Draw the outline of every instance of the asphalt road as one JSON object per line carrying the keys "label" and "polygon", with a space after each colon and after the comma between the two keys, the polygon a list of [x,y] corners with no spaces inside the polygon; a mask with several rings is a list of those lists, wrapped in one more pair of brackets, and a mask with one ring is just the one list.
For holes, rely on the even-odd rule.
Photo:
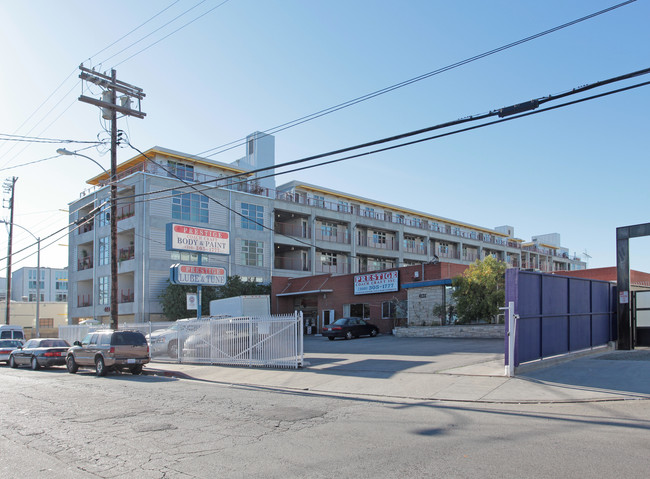
{"label": "asphalt road", "polygon": [[336,396],[263,387],[245,387],[150,376],[113,375],[98,379],[90,371],[71,375],[62,368],[38,371],[0,367],[0,473],[1,477],[94,478],[211,478],[215,477],[278,478],[304,477],[308,478],[535,477],[647,477],[647,452],[650,448],[650,401],[644,400],[565,404],[486,404],[446,401],[384,400]]}

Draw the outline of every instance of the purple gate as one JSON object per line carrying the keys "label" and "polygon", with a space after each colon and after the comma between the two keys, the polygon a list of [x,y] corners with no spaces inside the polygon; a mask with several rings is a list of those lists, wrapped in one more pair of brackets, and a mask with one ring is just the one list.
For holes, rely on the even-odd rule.
{"label": "purple gate", "polygon": [[[517,317],[514,359],[514,365],[605,345],[615,339],[616,326],[615,321],[616,306],[615,295],[616,285],[602,281],[523,271],[514,268],[506,270],[506,304],[514,301],[514,313]],[[508,324],[506,324],[506,365],[510,361],[507,344],[508,338]]]}

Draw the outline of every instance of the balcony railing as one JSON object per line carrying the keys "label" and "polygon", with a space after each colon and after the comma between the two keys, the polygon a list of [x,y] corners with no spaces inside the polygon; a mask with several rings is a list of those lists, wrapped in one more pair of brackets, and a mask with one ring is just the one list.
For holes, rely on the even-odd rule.
{"label": "balcony railing", "polygon": [[346,263],[338,262],[337,260],[337,264],[333,264],[319,263],[316,264],[316,273],[324,273],[341,274],[345,274],[349,273],[349,265]]}
{"label": "balcony railing", "polygon": [[78,262],[78,271],[82,271],[84,270],[93,268],[93,261],[92,257],[84,257],[86,258],[79,259]]}
{"label": "balcony railing", "polygon": [[131,247],[119,249],[118,259],[120,262],[130,260],[135,258],[135,254],[134,253],[135,249],[133,245]]}
{"label": "balcony railing", "polygon": [[310,271],[311,267],[300,258],[292,257],[280,257],[276,256],[274,262],[274,268],[284,270],[305,271]]}
{"label": "balcony railing", "polygon": [[333,231],[320,229],[316,229],[315,236],[316,234],[316,240],[325,241],[342,244],[350,244],[350,236],[347,230],[343,231]]}
{"label": "balcony railing", "polygon": [[81,234],[92,231],[94,226],[94,224],[92,220],[88,220],[88,221],[84,223],[79,227],[78,232],[80,234]]}
{"label": "balcony railing", "polygon": [[404,247],[404,251],[409,253],[424,254],[422,255],[427,254],[427,249],[426,245],[422,244],[418,244],[414,245],[410,244],[406,244]]}
{"label": "balcony railing", "polygon": [[125,289],[127,290],[120,290],[119,293],[118,299],[118,303],[133,303],[134,301],[134,293],[135,292],[130,289]]}
{"label": "balcony railing", "polygon": [[275,222],[274,229],[275,233],[293,237],[306,238],[310,238],[310,228],[306,227],[301,224],[289,223],[279,223]]}
{"label": "balcony railing", "polygon": [[464,253],[462,257],[462,260],[467,261],[476,261],[478,258],[478,254],[476,253]]}
{"label": "balcony railing", "polygon": [[78,295],[78,299],[77,304],[78,307],[88,307],[93,305],[92,298],[92,294],[87,294],[89,295]]}
{"label": "balcony railing", "polygon": [[448,251],[446,252],[438,252],[437,255],[439,258],[456,259],[460,259],[460,255],[458,252]]}
{"label": "balcony railing", "polygon": [[133,204],[125,204],[127,205],[118,206],[117,208],[117,212],[116,217],[118,221],[131,217],[135,215],[135,205]]}
{"label": "balcony railing", "polygon": [[387,237],[385,238],[376,238],[364,236],[359,236],[361,237],[357,237],[357,245],[380,249],[397,251],[399,245],[398,241],[394,238]]}

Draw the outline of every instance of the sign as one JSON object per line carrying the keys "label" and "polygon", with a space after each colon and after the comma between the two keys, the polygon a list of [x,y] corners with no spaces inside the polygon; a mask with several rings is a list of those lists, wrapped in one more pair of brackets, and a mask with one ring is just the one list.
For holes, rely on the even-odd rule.
{"label": "sign", "polygon": [[170,280],[173,284],[190,285],[223,286],[226,282],[226,272],[225,268],[204,266],[175,264],[171,267],[170,274]]}
{"label": "sign", "polygon": [[197,310],[197,306],[198,302],[196,293],[187,293],[186,296],[186,303],[187,301],[186,309],[189,310]]}
{"label": "sign", "polygon": [[230,255],[230,241],[229,232],[199,227],[168,223],[167,230],[166,244],[167,250],[178,250],[209,254],[217,254]]}
{"label": "sign", "polygon": [[354,278],[354,295],[391,292],[398,291],[398,270],[394,271],[356,275]]}
{"label": "sign", "polygon": [[619,303],[621,304],[625,304],[629,303],[629,295],[628,291],[623,291],[619,292]]}

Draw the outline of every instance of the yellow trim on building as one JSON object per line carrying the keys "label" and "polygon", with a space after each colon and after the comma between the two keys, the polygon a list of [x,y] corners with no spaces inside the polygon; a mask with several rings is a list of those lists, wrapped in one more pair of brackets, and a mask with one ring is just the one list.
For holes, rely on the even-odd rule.
{"label": "yellow trim on building", "polygon": [[301,188],[305,190],[318,192],[339,198],[342,198],[355,201],[362,203],[385,208],[389,210],[408,214],[413,216],[420,217],[444,223],[489,233],[490,235],[500,236],[504,238],[508,238],[508,235],[492,230],[462,223],[451,220],[438,217],[391,205],[342,193],[335,193],[331,191],[315,187],[302,184],[298,184],[295,188]]}
{"label": "yellow trim on building", "polygon": [[[218,164],[192,157],[172,153],[154,148],[152,148],[143,153],[148,156],[155,156],[159,155],[165,157],[172,158],[206,166],[213,168],[217,168],[233,172],[234,173],[247,173],[247,170],[226,165]],[[138,154],[138,155],[118,165],[117,166],[116,170],[118,174],[127,170],[139,164],[144,163],[147,159],[145,155]],[[92,178],[87,181],[88,184],[97,185],[102,181],[108,181],[110,178],[110,172],[104,172]]]}

